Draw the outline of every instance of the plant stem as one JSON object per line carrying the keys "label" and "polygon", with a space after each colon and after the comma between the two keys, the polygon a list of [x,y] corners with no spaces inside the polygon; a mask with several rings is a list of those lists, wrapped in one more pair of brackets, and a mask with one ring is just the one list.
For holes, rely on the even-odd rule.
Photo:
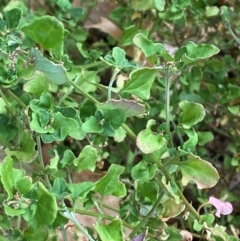
{"label": "plant stem", "polygon": [[60,230],[62,234],[63,239],[64,241],[68,241],[68,240],[65,228],[62,226],[61,225]]}
{"label": "plant stem", "polygon": [[76,83],[71,80],[68,80],[70,84],[76,88],[79,92],[82,92],[80,93],[86,97],[86,98],[90,99],[93,103],[98,104],[100,104],[100,102],[96,100],[96,99],[86,92],[79,87]]}
{"label": "plant stem", "polygon": [[11,150],[13,148],[10,143],[7,142],[1,138],[0,139],[0,143],[4,146],[5,146]]}
{"label": "plant stem", "polygon": [[88,238],[89,241],[95,241],[88,233],[85,229],[78,221],[72,213],[72,211],[71,213],[65,205],[64,210],[65,214],[66,213],[65,217],[66,216],[73,221],[75,225],[79,228],[86,238]]}
{"label": "plant stem", "polygon": [[155,211],[158,207],[161,201],[163,196],[163,192],[162,191],[159,195],[159,196],[154,205],[148,213],[140,222],[134,229],[129,236],[130,239],[134,238],[134,237],[137,233],[147,222],[149,218],[151,218]]}
{"label": "plant stem", "polygon": [[[159,161],[157,157],[153,154],[149,154],[150,158],[157,164],[158,168],[162,171],[164,176],[166,177],[168,181],[170,181],[174,183],[176,183],[172,176],[169,173],[166,169]],[[189,211],[194,215],[197,220],[200,220],[200,217],[198,213],[197,212],[187,200],[183,194],[179,186],[177,185],[176,185],[178,190],[177,190],[180,197],[183,202],[186,206]]]}
{"label": "plant stem", "polygon": [[167,134],[169,137],[169,145],[171,149],[173,146],[172,138],[170,128],[170,82],[169,67],[166,67],[165,72],[165,93],[166,109],[166,118],[167,130]]}
{"label": "plant stem", "polygon": [[76,66],[76,67],[85,69],[97,66],[104,64],[106,64],[102,61],[98,61],[96,62],[84,65],[80,65]]}
{"label": "plant stem", "polygon": [[107,97],[108,101],[111,100],[111,92],[113,83],[116,77],[120,70],[119,68],[115,68],[111,79],[108,87],[108,99]]}
{"label": "plant stem", "polygon": [[8,89],[6,91],[19,105],[25,109],[27,106],[22,102],[20,98],[19,98],[13,93]]}
{"label": "plant stem", "polygon": [[11,113],[12,114],[14,114],[15,110],[14,109],[9,103],[6,97],[1,88],[0,89],[0,94],[4,101],[8,109]]}
{"label": "plant stem", "polygon": [[[41,140],[39,134],[37,137],[37,148],[38,152],[39,162],[43,169],[44,169],[44,163],[42,155]],[[45,181],[48,187],[50,188],[52,187],[49,180],[48,176],[49,175],[45,173],[44,176]]]}
{"label": "plant stem", "polygon": [[227,29],[228,29],[230,33],[238,44],[240,47],[240,39],[236,36],[231,27],[228,21],[227,25]]}
{"label": "plant stem", "polygon": [[[74,89],[73,85],[71,85],[68,90],[60,100],[59,102],[59,106],[61,106],[62,103],[68,96],[72,91]],[[77,82],[79,79],[82,73],[81,73],[77,75],[73,82],[76,83],[77,83]]]}

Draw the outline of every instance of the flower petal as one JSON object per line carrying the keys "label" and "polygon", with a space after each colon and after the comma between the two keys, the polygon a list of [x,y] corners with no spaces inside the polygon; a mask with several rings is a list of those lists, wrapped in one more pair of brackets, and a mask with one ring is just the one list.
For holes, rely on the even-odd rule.
{"label": "flower petal", "polygon": [[214,197],[210,197],[208,202],[214,206],[217,210],[215,214],[218,217],[220,217],[221,213],[223,215],[227,215],[231,213],[233,210],[232,204],[228,202],[224,202]]}

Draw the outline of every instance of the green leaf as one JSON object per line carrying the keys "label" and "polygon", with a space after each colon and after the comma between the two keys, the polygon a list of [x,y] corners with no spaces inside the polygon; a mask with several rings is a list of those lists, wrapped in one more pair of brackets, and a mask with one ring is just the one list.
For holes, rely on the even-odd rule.
{"label": "green leaf", "polygon": [[94,171],[96,167],[97,157],[97,149],[92,146],[88,145],[86,146],[85,146],[79,155],[73,162],[76,167],[76,170],[79,171],[85,170],[89,170],[93,172]]}
{"label": "green leaf", "polygon": [[149,1],[141,0],[132,0],[131,2],[132,8],[136,11],[145,11],[153,8],[154,6],[154,4],[153,0],[147,0]]}
{"label": "green leaf", "polygon": [[34,228],[38,227],[42,225],[49,225],[54,222],[55,218],[56,218],[58,209],[56,201],[52,194],[51,195],[41,182],[38,183],[37,196],[38,200],[37,202],[37,206],[36,213],[31,223],[32,227]]}
{"label": "green leaf", "polygon": [[0,114],[6,114],[7,113],[6,104],[3,98],[1,96],[0,99]]}
{"label": "green leaf", "polygon": [[216,185],[219,179],[219,176],[217,170],[208,162],[203,160],[199,157],[192,154],[188,154],[188,160],[183,162],[179,163],[181,172],[182,172],[182,183],[185,187],[187,185],[189,181],[194,181],[197,185],[198,189],[210,188]]}
{"label": "green leaf", "polygon": [[50,82],[54,84],[61,85],[67,82],[68,82],[68,77],[67,77],[65,68],[61,65],[60,64],[56,64],[44,57],[43,57],[39,51],[35,49],[35,50],[32,51],[32,54],[35,58],[35,69],[43,73],[48,80]]}
{"label": "green leaf", "polygon": [[179,103],[179,107],[181,108],[182,112],[180,115],[179,119],[181,124],[185,129],[189,129],[193,126],[202,121],[205,115],[205,111],[202,105],[197,103],[191,102],[184,100]]}
{"label": "green leaf", "polygon": [[54,150],[54,157],[51,158],[49,162],[50,164],[51,165],[47,165],[46,168],[46,172],[50,174],[53,174],[57,172],[58,168],[59,156],[56,150]]}
{"label": "green leaf", "polygon": [[165,0],[154,0],[154,4],[155,8],[159,11],[164,11],[166,2]]}
{"label": "green leaf", "polygon": [[164,213],[162,215],[163,220],[166,221],[171,218],[174,217],[178,216],[180,213],[184,211],[185,207],[184,203],[180,200],[180,203],[178,204],[172,199],[170,199],[168,200],[163,203],[162,204],[164,208]]}
{"label": "green leaf", "polygon": [[227,86],[228,88],[228,98],[232,100],[236,99],[236,98],[240,97],[240,87],[238,85],[234,85],[230,83],[229,82]]}
{"label": "green leaf", "polygon": [[90,116],[90,117],[87,121],[82,124],[82,130],[86,133],[99,133],[103,132],[103,128],[94,116]]}
{"label": "green leaf", "polygon": [[176,190],[175,189],[177,188],[174,188],[174,184],[171,182],[167,182],[166,178],[164,175],[161,180],[162,188],[164,188],[166,193],[175,200],[176,204],[180,204],[180,197],[178,195]]}
{"label": "green leaf", "polygon": [[123,33],[122,33],[120,41],[122,47],[123,46],[128,46],[133,44],[133,40],[134,36],[138,33],[143,33],[144,35],[148,35],[148,30],[139,30],[139,28],[134,25],[130,26],[124,29]]}
{"label": "green leaf", "polygon": [[199,60],[201,59],[205,59],[209,58],[218,53],[219,53],[220,49],[213,45],[209,44],[202,44],[198,45],[193,42],[189,41],[186,45],[186,51],[185,55],[188,60],[193,61]]}
{"label": "green leaf", "polygon": [[24,84],[23,89],[25,91],[31,93],[36,97],[39,98],[43,92],[48,90],[49,84],[49,83],[46,78],[44,74],[42,73],[36,73],[35,71],[35,74],[32,79],[31,79],[27,82]]}
{"label": "green leaf", "polygon": [[53,195],[57,197],[58,200],[60,200],[64,198],[66,196],[72,192],[69,190],[67,182],[62,178],[57,177],[59,178],[54,179],[54,181],[52,189],[50,191]]}
{"label": "green leaf", "polygon": [[63,168],[70,167],[74,166],[73,165],[74,159],[76,158],[74,154],[71,150],[68,149],[64,151],[64,153],[63,157],[60,162]]}
{"label": "green leaf", "polygon": [[137,197],[144,202],[150,203],[148,202],[154,203],[157,199],[159,191],[159,186],[153,181],[147,181],[145,182],[138,182],[137,185]]}
{"label": "green leaf", "polygon": [[101,240],[110,241],[123,241],[125,240],[124,236],[123,229],[122,221],[119,219],[114,219],[107,225],[102,225],[97,223],[95,226],[95,228],[101,239]]}
{"label": "green leaf", "polygon": [[240,106],[238,105],[236,106],[228,106],[227,108],[231,114],[235,115],[236,117],[238,115],[240,108]]}
{"label": "green leaf", "polygon": [[204,214],[206,215],[202,215],[200,216],[202,223],[205,222],[208,226],[212,224],[214,222],[215,218],[213,214]]}
{"label": "green leaf", "polygon": [[202,230],[203,226],[203,224],[198,222],[197,220],[194,220],[193,229],[198,232],[200,232]]}
{"label": "green leaf", "polygon": [[1,167],[0,169],[1,181],[3,186],[5,190],[8,194],[8,199],[6,200],[11,200],[13,197],[13,187],[14,183],[13,166],[13,159],[12,161],[11,157],[7,156],[8,157],[5,157],[0,167]]}
{"label": "green leaf", "polygon": [[124,184],[119,181],[119,176],[123,173],[125,168],[122,166],[114,164],[111,164],[111,165],[106,176],[102,177],[100,180],[95,183],[96,187],[95,186],[95,191],[100,193],[102,197],[109,195],[113,195],[119,197],[124,197],[126,194],[126,188]]}
{"label": "green leaf", "polygon": [[49,230],[48,230],[47,226],[38,226],[36,229],[30,226],[31,227],[26,228],[23,232],[23,235],[26,240],[31,241],[44,241],[48,240],[48,237],[49,233],[48,235]]}
{"label": "green leaf", "polygon": [[217,6],[206,6],[206,15],[207,17],[211,17],[215,16],[219,14],[220,10]]}
{"label": "green leaf", "polygon": [[19,180],[16,184],[16,187],[20,194],[24,194],[28,192],[31,189],[32,185],[32,181],[31,177],[27,176],[24,176],[23,178]]}
{"label": "green leaf", "polygon": [[229,237],[225,230],[226,230],[226,227],[222,226],[217,226],[219,227],[208,227],[208,229],[213,235],[221,238],[221,241],[228,241],[229,239]]}
{"label": "green leaf", "polygon": [[72,132],[73,133],[79,128],[79,124],[78,123],[75,119],[63,116],[60,112],[57,112],[55,116],[52,125],[53,130],[54,128],[54,132],[49,134],[43,134],[42,136],[43,140],[48,140],[48,138],[50,138],[49,140],[54,140],[63,141],[69,134],[70,136]]}
{"label": "green leaf", "polygon": [[0,138],[8,142],[9,141],[13,139],[17,134],[19,130],[18,129],[15,124],[13,118],[11,118],[8,116],[4,114],[1,114],[0,117]]}
{"label": "green leaf", "polygon": [[207,131],[205,132],[197,132],[198,138],[198,144],[202,146],[209,142],[213,140],[214,138],[213,134],[211,132],[207,132]]}
{"label": "green leaf", "polygon": [[131,169],[131,177],[135,180],[146,181],[150,180],[154,177],[157,170],[157,165],[155,164],[149,164],[145,161],[143,160],[140,162]]}
{"label": "green leaf", "polygon": [[23,11],[19,8],[14,8],[10,10],[7,10],[3,11],[3,16],[7,25],[9,29],[16,29],[18,26],[21,18],[22,12]]}
{"label": "green leaf", "polygon": [[91,182],[84,182],[82,183],[75,183],[69,184],[69,189],[71,190],[71,194],[70,195],[74,203],[78,198],[82,199],[85,199],[90,191],[94,190],[95,186],[95,184]]}
{"label": "green leaf", "polygon": [[126,131],[121,127],[117,129],[116,129],[114,133],[114,141],[119,142],[123,142],[124,138],[125,140],[126,135]]}
{"label": "green leaf", "polygon": [[125,116],[128,117],[143,115],[145,112],[145,106],[141,104],[140,104],[133,100],[122,99],[120,100],[112,100],[102,103],[96,105],[97,109],[105,111],[106,110],[110,110],[121,109],[124,113]]}
{"label": "green leaf", "polygon": [[166,143],[166,139],[159,134],[153,133],[151,130],[151,126],[155,124],[156,122],[153,120],[149,120],[147,126],[147,128],[139,133],[137,136],[136,143],[137,147],[144,153],[146,154],[151,153],[164,147]]}
{"label": "green leaf", "polygon": [[192,151],[190,150],[194,149],[198,142],[198,136],[194,129],[192,128],[188,129],[183,130],[185,129],[182,130],[187,134],[187,135],[189,138],[188,140],[184,142],[183,147],[184,150],[187,151]]}
{"label": "green leaf", "polygon": [[17,208],[12,208],[5,204],[2,206],[4,206],[4,210],[6,215],[11,216],[18,216],[24,214],[26,211],[23,209],[19,208],[15,209]]}
{"label": "green leaf", "polygon": [[164,50],[164,46],[160,43],[154,43],[150,40],[144,35],[141,33],[139,33],[135,35],[133,39],[134,44],[141,49],[146,57],[153,55],[161,54]]}
{"label": "green leaf", "polygon": [[98,75],[97,76],[97,72],[93,71],[82,71],[82,73],[79,77],[77,81],[77,85],[83,90],[86,92],[95,92],[97,88],[97,84],[99,83],[100,79]]}
{"label": "green leaf", "polygon": [[121,68],[130,67],[136,67],[136,64],[132,64],[127,60],[125,56],[126,54],[124,50],[118,47],[114,47],[112,50],[112,55],[107,55],[103,58],[100,59],[105,62],[107,64],[116,68],[123,69]]}
{"label": "green leaf", "polygon": [[30,23],[23,26],[22,29],[26,36],[31,39],[37,43],[43,48],[46,50],[50,51],[56,58],[60,59],[63,53],[64,27],[62,22],[58,21],[55,17],[47,16],[43,16],[39,18],[34,20]]}
{"label": "green leaf", "polygon": [[30,103],[30,107],[33,111],[37,113],[42,114],[40,111],[42,109],[46,110],[46,111],[51,108],[52,102],[51,94],[48,92],[46,91],[42,93],[39,99],[33,99]]}
{"label": "green leaf", "polygon": [[86,134],[83,130],[82,127],[82,122],[80,118],[80,114],[78,110],[75,116],[74,117],[74,121],[75,119],[78,123],[78,129],[77,127],[76,131],[70,133],[69,136],[77,140],[83,140],[85,138]]}
{"label": "green leaf", "polygon": [[158,70],[149,68],[140,68],[136,70],[135,70],[130,73],[130,79],[124,87],[122,91],[122,93],[130,93],[135,95],[144,100],[146,100],[150,98],[150,91],[155,78],[158,72]]}
{"label": "green leaf", "polygon": [[81,53],[84,58],[89,58],[90,57],[90,53],[87,51],[83,49],[83,44],[81,43],[77,43],[77,47],[80,53]]}
{"label": "green leaf", "polygon": [[[53,129],[50,125],[42,126],[41,125],[39,119],[42,117],[47,117],[47,115],[41,115],[36,113],[32,113],[32,119],[30,123],[30,126],[31,130],[36,132],[39,133],[43,134],[44,133],[53,133],[54,131],[54,127]],[[42,113],[47,113],[46,111],[42,111]],[[49,115],[49,121],[50,119],[51,115],[50,117]]]}
{"label": "green leaf", "polygon": [[33,139],[32,136],[31,132],[25,132],[23,142],[20,148],[16,150],[10,150],[8,147],[5,151],[6,154],[10,156],[14,156],[18,158],[20,160],[26,163],[28,163],[32,162],[35,158],[37,154],[37,150],[36,152],[35,147],[36,144]]}
{"label": "green leaf", "polygon": [[229,7],[225,6],[222,6],[221,9],[221,14],[220,12],[223,22],[229,22],[231,19],[233,14]]}
{"label": "green leaf", "polygon": [[126,118],[125,114],[123,110],[119,108],[114,109],[110,109],[104,108],[105,109],[100,112],[102,112],[103,120],[104,118],[104,123],[108,122],[111,126],[113,129],[117,129],[121,127],[121,125],[125,122]]}

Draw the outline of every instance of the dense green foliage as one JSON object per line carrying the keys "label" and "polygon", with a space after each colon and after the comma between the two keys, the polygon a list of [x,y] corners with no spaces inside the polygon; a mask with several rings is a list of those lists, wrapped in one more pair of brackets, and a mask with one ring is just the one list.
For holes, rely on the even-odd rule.
{"label": "dense green foliage", "polygon": [[[58,240],[57,232],[62,235],[64,240],[70,240],[65,225],[70,219],[75,225],[75,240],[104,241],[149,241],[162,240],[177,241],[186,240],[237,241],[240,223],[239,196],[240,165],[239,158],[240,139],[239,112],[240,103],[239,46],[240,4],[236,1],[223,1],[157,0],[81,1],[81,4],[70,0],[52,0],[44,2],[18,1],[7,1],[1,6],[0,25],[0,141],[5,156],[0,165],[0,240],[51,241]],[[85,214],[97,217],[95,232],[89,227],[83,227],[74,214]],[[83,171],[101,174],[96,183],[85,180],[79,183],[77,177]],[[118,197],[121,201],[117,209],[103,202],[103,198],[110,195]],[[104,213],[103,207],[115,210],[118,216],[109,216]],[[127,236],[126,228],[131,231]],[[97,207],[97,212],[90,210]]]}

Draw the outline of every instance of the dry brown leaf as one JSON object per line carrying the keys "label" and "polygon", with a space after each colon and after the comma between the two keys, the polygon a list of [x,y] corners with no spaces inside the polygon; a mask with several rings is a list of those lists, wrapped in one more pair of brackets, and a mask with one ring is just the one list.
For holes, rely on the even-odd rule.
{"label": "dry brown leaf", "polygon": [[101,16],[100,18],[100,22],[98,23],[92,24],[88,24],[83,27],[88,28],[95,28],[101,30],[103,32],[108,34],[112,37],[117,40],[119,40],[122,34],[122,30],[115,24],[113,22],[106,18]]}

